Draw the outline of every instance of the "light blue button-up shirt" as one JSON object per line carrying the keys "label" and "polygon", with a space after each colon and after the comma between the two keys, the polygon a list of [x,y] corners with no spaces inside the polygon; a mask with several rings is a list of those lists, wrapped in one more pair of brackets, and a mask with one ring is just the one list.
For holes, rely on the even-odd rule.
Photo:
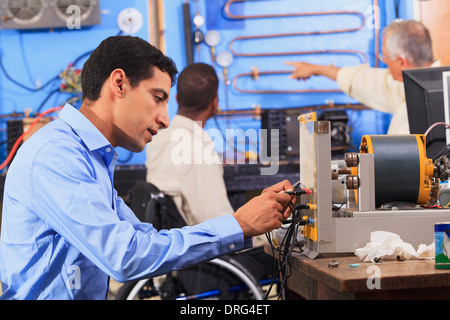
{"label": "light blue button-up shirt", "polygon": [[213,219],[195,226],[157,232],[151,224],[140,222],[129,208],[117,194],[113,186],[113,173],[118,154],[108,141],[88,119],[72,106],[66,105],[55,120],[43,127],[21,146],[7,173],[3,203],[0,250],[0,277],[3,293],[1,299],[107,299],[110,276],[121,282],[163,274],[215,256],[248,247],[251,243],[244,240],[241,228],[233,216],[229,215]]}

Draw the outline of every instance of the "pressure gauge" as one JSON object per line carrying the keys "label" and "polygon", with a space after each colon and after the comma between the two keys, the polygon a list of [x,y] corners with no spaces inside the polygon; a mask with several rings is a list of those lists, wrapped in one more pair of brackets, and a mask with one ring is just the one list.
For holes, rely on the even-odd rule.
{"label": "pressure gauge", "polygon": [[143,24],[143,17],[141,13],[137,10],[133,8],[126,8],[120,12],[117,19],[117,23],[121,31],[127,34],[134,34],[136,33],[142,28]]}
{"label": "pressure gauge", "polygon": [[201,16],[197,14],[194,18],[193,21],[194,25],[199,29],[204,23],[204,18]]}
{"label": "pressure gauge", "polygon": [[216,60],[217,64],[224,68],[227,68],[232,63],[233,59],[233,57],[231,53],[227,51],[222,51],[217,55]]}
{"label": "pressure gauge", "polygon": [[214,30],[211,30],[207,32],[205,36],[205,41],[207,45],[211,47],[215,47],[220,41],[220,35],[218,31]]}

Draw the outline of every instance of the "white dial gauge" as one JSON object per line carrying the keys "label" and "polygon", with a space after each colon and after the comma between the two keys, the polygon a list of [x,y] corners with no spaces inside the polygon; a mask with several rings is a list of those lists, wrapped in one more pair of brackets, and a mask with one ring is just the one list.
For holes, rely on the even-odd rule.
{"label": "white dial gauge", "polygon": [[194,25],[198,28],[200,28],[204,23],[204,18],[202,16],[198,15],[196,15],[193,20]]}
{"label": "white dial gauge", "polygon": [[232,64],[232,60],[233,62],[233,57],[231,53],[227,51],[221,51],[216,57],[216,61],[221,67],[225,68]]}
{"label": "white dial gauge", "polygon": [[220,35],[218,31],[214,30],[211,30],[207,32],[205,36],[205,41],[207,45],[213,47],[220,43]]}
{"label": "white dial gauge", "polygon": [[127,8],[125,9],[119,13],[117,20],[118,25],[121,31],[127,34],[134,34],[136,33],[142,28],[143,24],[143,17],[141,13],[137,10],[133,8]]}

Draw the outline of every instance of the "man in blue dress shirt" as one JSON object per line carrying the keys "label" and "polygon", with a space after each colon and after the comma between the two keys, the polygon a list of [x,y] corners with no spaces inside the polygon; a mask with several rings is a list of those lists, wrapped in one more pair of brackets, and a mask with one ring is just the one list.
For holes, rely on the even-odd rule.
{"label": "man in blue dress shirt", "polygon": [[177,70],[172,60],[144,40],[129,36],[116,36],[104,40],[85,63],[82,74],[83,102],[79,110],[67,104],[61,111],[58,118],[42,128],[21,146],[8,171],[5,184],[0,250],[0,278],[3,292],[1,299],[106,299],[110,276],[121,282],[163,274],[214,257],[251,246],[251,237],[279,228],[282,221],[289,216],[288,203],[294,199],[282,191],[293,189],[287,180],[268,188],[234,213],[207,221],[194,226],[157,232],[151,224],[140,222],[117,194],[113,186],[114,169],[118,155],[115,148],[119,146],[134,152],[142,151],[159,129],[169,126],[167,107],[170,91],[176,80]]}

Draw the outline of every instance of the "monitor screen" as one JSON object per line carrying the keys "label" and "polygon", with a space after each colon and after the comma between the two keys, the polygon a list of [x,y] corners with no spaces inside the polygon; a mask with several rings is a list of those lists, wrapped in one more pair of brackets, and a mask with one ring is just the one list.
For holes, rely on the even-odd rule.
{"label": "monitor screen", "polygon": [[[412,69],[404,70],[403,77],[410,130],[410,134],[424,134],[434,124],[438,122],[442,122],[446,123],[446,113],[444,105],[443,72],[450,71],[450,66],[443,67]],[[446,145],[446,127],[442,125],[438,125],[429,131],[426,137],[427,145],[427,158],[434,158]]]}

